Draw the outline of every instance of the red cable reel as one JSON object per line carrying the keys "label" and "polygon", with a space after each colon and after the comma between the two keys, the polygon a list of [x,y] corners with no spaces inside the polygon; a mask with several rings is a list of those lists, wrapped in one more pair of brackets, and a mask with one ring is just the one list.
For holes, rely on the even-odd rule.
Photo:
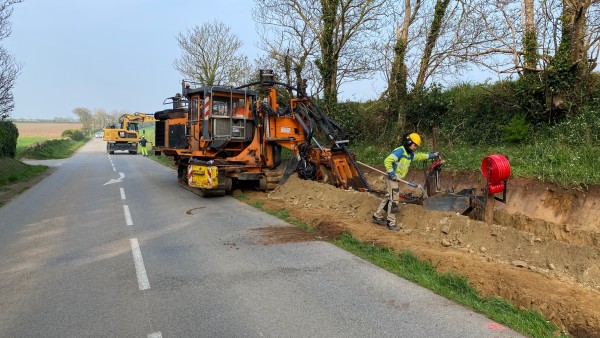
{"label": "red cable reel", "polygon": [[486,189],[489,195],[491,195],[505,191],[505,185],[511,173],[511,169],[508,160],[504,155],[498,154],[492,154],[483,158],[481,168],[482,174],[488,183]]}

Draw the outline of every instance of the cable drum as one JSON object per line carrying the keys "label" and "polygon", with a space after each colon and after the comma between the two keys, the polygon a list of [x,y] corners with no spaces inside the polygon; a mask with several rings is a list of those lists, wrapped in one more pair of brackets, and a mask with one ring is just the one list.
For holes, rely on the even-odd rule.
{"label": "cable drum", "polygon": [[490,188],[489,189],[488,193],[493,195],[494,194],[499,193],[504,191],[505,187],[503,183],[500,183],[496,184],[490,184],[488,188]]}
{"label": "cable drum", "polygon": [[481,169],[484,178],[489,182],[491,186],[498,185],[502,182],[508,180],[511,173],[511,169],[508,160],[505,156],[500,154],[485,156],[482,162]]}

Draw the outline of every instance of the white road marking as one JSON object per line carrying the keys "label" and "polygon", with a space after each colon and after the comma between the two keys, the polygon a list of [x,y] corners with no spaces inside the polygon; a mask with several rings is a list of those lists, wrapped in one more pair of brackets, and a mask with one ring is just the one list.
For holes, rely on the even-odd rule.
{"label": "white road marking", "polygon": [[128,205],[123,205],[124,212],[126,219],[126,223],[128,226],[132,226],[133,224],[131,214],[129,210],[129,209]]}
{"label": "white road marking", "polygon": [[149,338],[162,338],[162,335],[160,331],[158,332],[151,333],[146,336]]}
{"label": "white road marking", "polygon": [[116,169],[113,165],[113,171],[117,172],[116,171]]}
{"label": "white road marking", "polygon": [[139,288],[141,290],[146,290],[150,288],[149,282],[144,265],[142,256],[137,238],[132,238],[130,240],[134,261]]}
{"label": "white road marking", "polygon": [[125,197],[124,189],[123,188],[119,188],[120,190],[121,199],[123,200],[127,199]]}
{"label": "white road marking", "polygon": [[105,183],[104,185],[112,184],[117,183],[121,183],[123,179],[125,176],[125,174],[121,172],[119,172],[119,178],[117,179],[112,179]]}

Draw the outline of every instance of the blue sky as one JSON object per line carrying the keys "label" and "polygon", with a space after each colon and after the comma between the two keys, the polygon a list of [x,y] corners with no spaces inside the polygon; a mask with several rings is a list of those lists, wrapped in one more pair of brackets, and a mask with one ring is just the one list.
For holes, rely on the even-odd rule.
{"label": "blue sky", "polygon": [[231,27],[232,32],[245,42],[242,50],[251,60],[263,52],[256,46],[259,39],[251,15],[253,0],[221,0],[217,1],[195,0],[26,0],[22,3],[15,5],[12,17],[12,35],[2,43],[23,67],[14,88],[15,109],[11,114],[12,118],[33,118],[76,117],[71,113],[75,107],[84,107],[92,110],[102,108],[108,112],[121,111],[153,113],[165,108],[162,104],[164,99],[180,91],[180,81],[184,78],[173,66],[173,61],[181,55],[176,39],[177,34],[203,22],[218,19]]}

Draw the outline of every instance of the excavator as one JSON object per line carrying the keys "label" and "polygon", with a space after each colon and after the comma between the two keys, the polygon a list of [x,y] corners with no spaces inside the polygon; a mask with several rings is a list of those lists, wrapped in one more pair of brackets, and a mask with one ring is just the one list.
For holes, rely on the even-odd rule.
{"label": "excavator", "polygon": [[[182,81],[182,93],[166,99],[163,104],[172,104],[171,108],[156,112],[154,152],[173,157],[177,170],[179,185],[202,196],[222,196],[238,186],[252,186],[262,191],[274,189],[279,184],[283,184],[292,173],[297,172],[300,178],[323,181],[344,189],[353,189],[359,191],[371,191],[369,185],[359,168],[354,156],[347,147],[348,141],[339,125],[327,117],[317,105],[302,90],[274,80],[274,73],[269,70],[260,70],[260,81],[233,88],[220,86],[201,86],[190,81]],[[279,94],[276,88],[284,88]],[[289,161],[283,158],[289,154]]]}
{"label": "excavator", "polygon": [[131,154],[137,154],[138,150],[139,134],[139,124],[143,122],[154,122],[157,120],[151,115],[137,112],[133,114],[124,114],[119,117],[119,129],[115,126],[110,126],[103,129],[104,133],[103,140],[107,142],[107,152],[113,155],[115,151],[127,151]]}

